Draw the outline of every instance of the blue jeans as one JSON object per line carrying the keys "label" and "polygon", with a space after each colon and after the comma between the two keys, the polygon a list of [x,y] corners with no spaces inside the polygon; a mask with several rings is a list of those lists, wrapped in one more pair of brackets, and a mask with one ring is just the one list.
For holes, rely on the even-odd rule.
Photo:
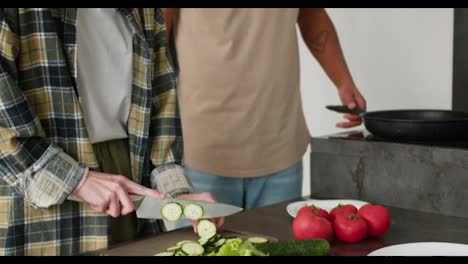
{"label": "blue jeans", "polygon": [[224,177],[201,172],[185,166],[185,175],[190,178],[194,186],[196,192],[209,192],[214,195],[219,202],[230,204],[247,209],[261,207],[297,198],[301,196],[302,188],[302,183],[303,169],[302,160],[294,165],[281,171],[264,176],[249,178],[238,178]]}
{"label": "blue jeans", "polygon": [[[267,206],[273,204],[301,197],[302,189],[303,165],[301,161],[284,170],[278,172],[263,176],[251,178],[236,178],[219,176],[202,172],[185,166],[185,175],[190,178],[194,186],[196,192],[208,192],[215,196],[219,202],[234,205],[246,209],[250,209]],[[186,220],[181,220],[174,223],[166,223],[166,229],[171,230],[188,226],[191,224]]]}

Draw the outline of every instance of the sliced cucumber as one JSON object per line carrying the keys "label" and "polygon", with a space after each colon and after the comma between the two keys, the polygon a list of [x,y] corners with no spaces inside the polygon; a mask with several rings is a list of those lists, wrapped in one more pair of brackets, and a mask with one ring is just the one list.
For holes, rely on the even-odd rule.
{"label": "sliced cucumber", "polygon": [[244,241],[240,238],[231,238],[229,239],[228,239],[224,242],[226,243],[230,243],[235,241],[239,241],[237,242],[241,243]]}
{"label": "sliced cucumber", "polygon": [[267,243],[269,240],[265,238],[261,237],[252,237],[248,238],[248,241],[252,242],[250,243],[258,244]]}
{"label": "sliced cucumber", "polygon": [[156,256],[174,256],[174,253],[176,253],[172,251],[170,252],[163,252],[153,255]]}
{"label": "sliced cucumber", "polygon": [[206,237],[211,238],[216,235],[217,229],[215,224],[209,220],[203,219],[197,224],[197,232],[200,238],[204,238]]}
{"label": "sliced cucumber", "polygon": [[178,221],[181,217],[183,213],[183,211],[182,206],[178,203],[174,202],[170,202],[166,204],[161,208],[161,214],[164,219],[168,221],[173,222]]}
{"label": "sliced cucumber", "polygon": [[211,246],[204,246],[205,252],[206,253],[212,252],[215,251],[215,253],[218,249],[219,248],[209,245]]}
{"label": "sliced cucumber", "polygon": [[209,238],[200,238],[198,241],[199,244],[203,246],[207,245],[209,240]]}
{"label": "sliced cucumber", "polygon": [[177,246],[180,246],[185,243],[190,242],[196,242],[192,240],[183,240],[176,243]]}
{"label": "sliced cucumber", "polygon": [[198,220],[202,218],[203,217],[204,211],[201,205],[191,203],[191,204],[186,205],[183,212],[185,217],[188,219],[193,220]]}
{"label": "sliced cucumber", "polygon": [[226,239],[222,238],[218,240],[214,243],[215,248],[216,247],[219,247],[223,245],[226,241]]}
{"label": "sliced cucumber", "polygon": [[208,243],[211,244],[215,243],[217,241],[222,238],[219,234],[217,234],[213,236],[209,239]]}
{"label": "sliced cucumber", "polygon": [[181,246],[179,245],[177,245],[166,249],[166,251],[175,251],[181,248]]}
{"label": "sliced cucumber", "polygon": [[202,238],[198,239],[198,243],[204,246],[209,244],[213,243],[213,242],[216,237],[216,235],[214,235],[210,237],[200,237]]}
{"label": "sliced cucumber", "polygon": [[187,254],[181,250],[180,250],[176,252],[174,256],[187,256]]}
{"label": "sliced cucumber", "polygon": [[204,247],[199,244],[195,242],[189,242],[182,244],[181,248],[183,252],[190,256],[199,256],[203,254],[204,252]]}

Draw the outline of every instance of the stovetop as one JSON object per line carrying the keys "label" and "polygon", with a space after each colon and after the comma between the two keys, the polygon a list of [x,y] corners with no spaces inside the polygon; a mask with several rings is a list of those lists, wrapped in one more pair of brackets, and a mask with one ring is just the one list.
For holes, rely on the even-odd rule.
{"label": "stovetop", "polygon": [[341,133],[325,136],[325,138],[335,139],[352,140],[360,141],[379,142],[388,142],[393,143],[408,144],[430,146],[444,147],[457,148],[468,149],[468,140],[462,141],[441,141],[433,142],[409,141],[403,140],[389,139],[377,137],[365,130],[360,130],[358,131],[353,131]]}

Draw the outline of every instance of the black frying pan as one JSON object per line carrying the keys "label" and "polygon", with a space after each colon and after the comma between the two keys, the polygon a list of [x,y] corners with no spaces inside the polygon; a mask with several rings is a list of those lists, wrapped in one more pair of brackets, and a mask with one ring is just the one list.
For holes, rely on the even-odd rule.
{"label": "black frying pan", "polygon": [[359,114],[363,119],[364,125],[368,131],[377,137],[386,138],[396,140],[421,141],[427,141],[431,142],[438,141],[451,141],[468,139],[468,113],[455,111],[443,110],[395,110],[367,112],[360,109],[355,109],[351,110],[344,106],[327,106],[328,109],[341,113]]}

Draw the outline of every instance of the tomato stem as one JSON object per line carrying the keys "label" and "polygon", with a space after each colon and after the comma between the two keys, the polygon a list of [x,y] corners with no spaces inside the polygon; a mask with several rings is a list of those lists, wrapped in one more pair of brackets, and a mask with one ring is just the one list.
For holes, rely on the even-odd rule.
{"label": "tomato stem", "polygon": [[348,218],[352,220],[361,218],[358,216],[360,215],[353,214],[353,213],[349,215],[348,214]]}

